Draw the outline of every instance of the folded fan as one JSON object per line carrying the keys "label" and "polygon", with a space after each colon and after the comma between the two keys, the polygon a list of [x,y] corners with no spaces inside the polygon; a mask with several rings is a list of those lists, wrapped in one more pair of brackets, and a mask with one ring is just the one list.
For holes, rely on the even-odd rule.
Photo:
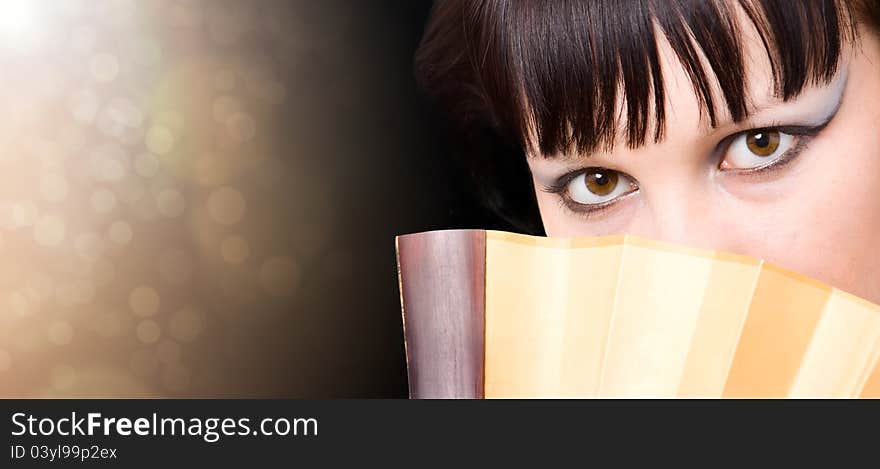
{"label": "folded fan", "polygon": [[414,398],[630,397],[880,397],[880,306],[758,259],[658,242],[629,235],[585,238],[542,238],[488,230],[445,230],[399,236],[396,240],[410,395]]}

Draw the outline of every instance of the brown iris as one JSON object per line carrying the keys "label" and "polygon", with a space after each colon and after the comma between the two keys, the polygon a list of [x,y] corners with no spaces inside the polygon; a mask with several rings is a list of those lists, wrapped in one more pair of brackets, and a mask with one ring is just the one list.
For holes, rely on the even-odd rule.
{"label": "brown iris", "polygon": [[773,154],[778,149],[780,141],[780,134],[778,131],[763,129],[750,131],[746,136],[746,141],[748,149],[754,154],[761,157],[765,157]]}
{"label": "brown iris", "polygon": [[618,174],[616,171],[603,169],[593,168],[595,169],[588,170],[585,175],[585,183],[588,190],[594,194],[601,196],[607,195],[614,191],[618,182]]}

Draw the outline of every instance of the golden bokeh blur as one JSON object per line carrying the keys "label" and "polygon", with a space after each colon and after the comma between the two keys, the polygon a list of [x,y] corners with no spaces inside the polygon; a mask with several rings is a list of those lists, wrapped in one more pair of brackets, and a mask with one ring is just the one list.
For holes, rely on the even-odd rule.
{"label": "golden bokeh blur", "polygon": [[0,380],[0,395],[7,397],[137,397],[235,395],[242,378],[227,369],[225,355],[246,362],[248,345],[261,340],[253,328],[273,319],[262,310],[294,311],[283,302],[298,298],[305,280],[304,269],[314,266],[321,275],[347,275],[351,270],[351,254],[326,245],[332,217],[326,215],[329,202],[317,199],[314,210],[294,211],[295,220],[278,221],[279,186],[300,185],[295,195],[312,186],[308,175],[282,163],[286,155],[303,149],[278,146],[279,109],[291,105],[291,81],[282,78],[280,70],[323,44],[303,42],[304,31],[279,22],[276,10],[259,2],[192,0],[64,0],[9,0],[20,14],[0,26],[0,62],[5,74],[0,96],[9,111],[0,116]]}

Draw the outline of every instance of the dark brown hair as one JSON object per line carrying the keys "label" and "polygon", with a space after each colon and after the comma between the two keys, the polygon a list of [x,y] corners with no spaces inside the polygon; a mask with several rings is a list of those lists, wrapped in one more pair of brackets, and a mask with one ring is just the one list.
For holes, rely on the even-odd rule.
{"label": "dark brown hair", "polygon": [[[415,58],[416,75],[420,85],[445,114],[457,153],[465,159],[489,208],[521,230],[539,235],[541,226],[523,149],[534,147],[545,157],[564,151],[591,152],[598,148],[611,149],[618,136],[617,112],[625,116],[625,143],[632,148],[663,139],[665,117],[663,80],[657,46],[657,31],[666,38],[688,75],[704,111],[714,127],[719,105],[724,104],[735,122],[749,116],[741,36],[744,26],[757,29],[771,64],[777,96],[789,101],[809,83],[826,83],[836,71],[843,41],[856,39],[859,21],[865,21],[876,31],[880,22],[880,0],[437,0]],[[750,26],[737,23],[733,8],[742,8]],[[710,80],[717,80],[724,95],[712,96]],[[711,70],[702,66],[701,53]],[[622,100],[624,109],[616,109]]]}

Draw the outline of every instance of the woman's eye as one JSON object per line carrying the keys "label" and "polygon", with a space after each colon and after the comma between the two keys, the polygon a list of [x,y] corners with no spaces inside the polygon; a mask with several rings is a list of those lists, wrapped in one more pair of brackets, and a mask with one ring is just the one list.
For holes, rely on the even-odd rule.
{"label": "woman's eye", "polygon": [[567,197],[573,202],[583,205],[597,205],[609,202],[616,198],[631,192],[636,188],[634,181],[623,173],[603,168],[589,168],[568,182],[566,189]]}
{"label": "woman's eye", "polygon": [[751,169],[771,165],[793,148],[796,140],[794,136],[771,128],[765,129],[756,129],[745,132],[735,137],[728,147],[725,156],[719,166],[721,170]]}

